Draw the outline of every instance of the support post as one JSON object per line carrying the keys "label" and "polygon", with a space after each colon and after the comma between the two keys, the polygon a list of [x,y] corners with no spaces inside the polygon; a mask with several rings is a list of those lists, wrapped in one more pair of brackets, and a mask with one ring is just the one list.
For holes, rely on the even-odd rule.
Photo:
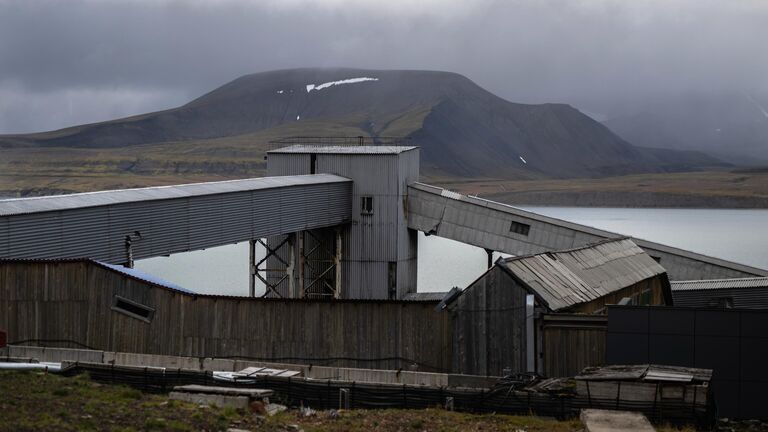
{"label": "support post", "polygon": [[295,252],[296,244],[296,233],[291,233],[289,236],[288,246],[289,252],[289,262],[286,268],[286,275],[288,276],[289,290],[288,290],[290,298],[298,298],[296,290],[296,250]]}
{"label": "support post", "polygon": [[336,239],[336,250],[334,255],[335,275],[335,281],[334,298],[338,299],[341,298],[342,275],[341,272],[342,250],[342,240],[341,229],[337,228],[335,231]]}
{"label": "support post", "polygon": [[490,269],[493,265],[493,255],[494,251],[486,248],[485,251],[487,255],[487,268]]}
{"label": "support post", "polygon": [[535,372],[535,357],[536,353],[535,342],[535,322],[534,318],[535,308],[535,300],[534,295],[526,295],[526,307],[525,305],[526,314],[526,372]]}
{"label": "support post", "polygon": [[249,297],[255,297],[255,289],[256,281],[255,277],[258,270],[255,262],[256,256],[256,246],[257,242],[254,240],[249,240]]}

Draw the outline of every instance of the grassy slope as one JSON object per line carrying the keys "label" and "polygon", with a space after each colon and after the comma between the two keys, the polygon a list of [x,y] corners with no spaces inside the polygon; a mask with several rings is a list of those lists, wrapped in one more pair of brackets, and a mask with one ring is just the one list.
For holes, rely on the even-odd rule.
{"label": "grassy slope", "polygon": [[457,179],[434,177],[427,180],[453,190],[504,202],[518,204],[608,206],[693,207],[741,207],[768,208],[768,172],[724,171],[699,172],[637,175],[594,179],[512,181],[492,179]]}
{"label": "grassy slope", "polygon": [[293,410],[262,420],[249,413],[232,409],[204,408],[191,404],[168,400],[165,396],[144,394],[128,387],[97,384],[83,375],[71,378],[36,372],[0,372],[0,431],[33,431],[44,430],[73,431],[100,430],[114,431],[159,430],[171,431],[224,430],[230,427],[263,431],[286,431],[289,425],[297,425],[305,431],[333,431],[366,432],[374,430],[389,431],[483,431],[572,432],[584,430],[579,420],[559,421],[523,416],[490,415],[477,415],[445,411],[440,409],[414,410],[357,410],[341,412],[337,419],[323,412],[311,417],[300,417]]}

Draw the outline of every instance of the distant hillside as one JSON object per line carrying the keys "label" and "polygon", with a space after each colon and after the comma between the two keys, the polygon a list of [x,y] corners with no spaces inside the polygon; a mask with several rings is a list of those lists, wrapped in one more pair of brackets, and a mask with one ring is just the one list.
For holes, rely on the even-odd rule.
{"label": "distant hillside", "polygon": [[[699,153],[655,150],[633,146],[571,106],[560,104],[525,105],[506,101],[488,92],[461,75],[446,72],[339,69],[294,69],[246,75],[178,108],[117,120],[34,134],[0,136],[0,150],[7,155],[0,168],[20,179],[45,175],[74,176],[189,175],[256,176],[263,168],[263,154],[268,140],[290,135],[405,136],[421,148],[423,172],[446,176],[498,178],[569,178],[687,170],[719,165],[719,161]],[[122,185],[120,178],[111,181]]]}
{"label": "distant hillside", "polygon": [[603,123],[623,138],[637,145],[659,147],[678,150],[696,150],[705,152],[727,162],[743,165],[768,165],[768,95],[741,93],[718,93],[700,94],[670,95],[655,101],[635,106],[634,113],[608,119]]}

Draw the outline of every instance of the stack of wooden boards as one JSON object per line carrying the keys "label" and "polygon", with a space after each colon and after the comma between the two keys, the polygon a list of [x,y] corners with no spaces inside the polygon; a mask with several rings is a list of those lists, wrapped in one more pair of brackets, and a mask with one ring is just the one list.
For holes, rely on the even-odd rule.
{"label": "stack of wooden boards", "polygon": [[655,406],[678,403],[704,410],[711,402],[710,383],[712,376],[712,370],[671,366],[653,365],[618,365],[586,368],[575,378],[577,395],[588,399],[602,402],[615,400],[617,405],[627,402],[638,402],[651,404]]}

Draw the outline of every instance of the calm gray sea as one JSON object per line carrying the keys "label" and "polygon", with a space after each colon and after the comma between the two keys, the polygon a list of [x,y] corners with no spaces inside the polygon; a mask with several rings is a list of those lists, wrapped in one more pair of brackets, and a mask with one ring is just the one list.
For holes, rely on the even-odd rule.
{"label": "calm gray sea", "polygon": [[[544,207],[524,207],[526,209],[550,216],[695,251],[704,254],[768,269],[768,210],[620,208]],[[198,292],[234,295],[248,295],[248,243],[234,245],[138,261],[137,268]],[[422,235],[419,240],[419,254],[418,283],[419,291],[445,291],[454,286],[464,287],[485,271],[486,255],[482,249],[433,236],[427,238]]]}

